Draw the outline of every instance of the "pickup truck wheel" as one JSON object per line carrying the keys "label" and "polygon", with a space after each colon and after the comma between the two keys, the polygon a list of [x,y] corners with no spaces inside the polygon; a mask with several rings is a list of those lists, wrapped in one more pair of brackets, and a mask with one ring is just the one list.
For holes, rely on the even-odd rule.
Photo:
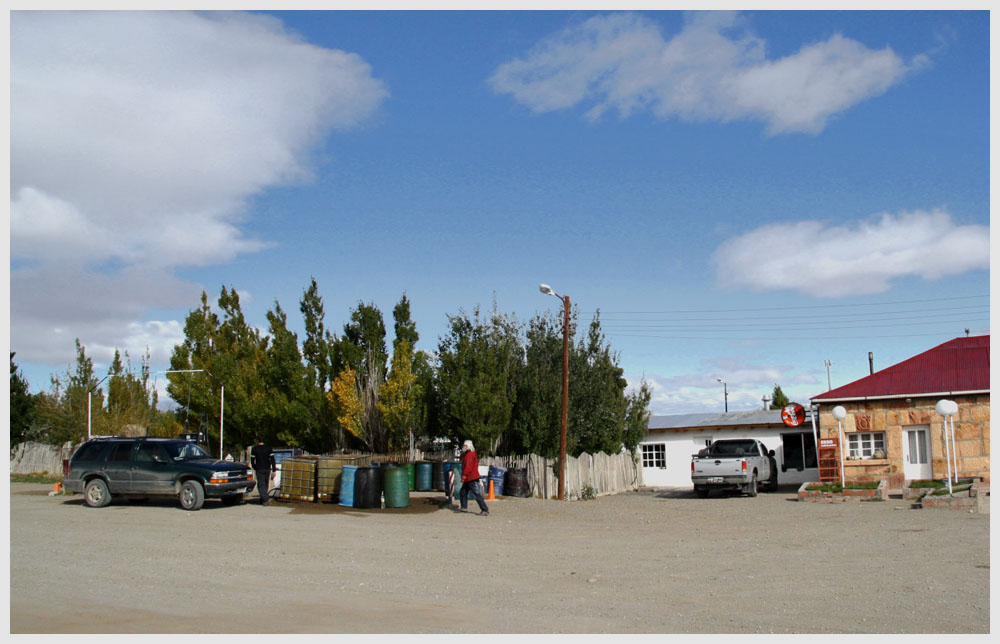
{"label": "pickup truck wheel", "polygon": [[750,481],[747,485],[746,490],[747,495],[751,497],[756,497],[758,492],[757,481],[756,473],[753,473]]}
{"label": "pickup truck wheel", "polygon": [[244,495],[242,494],[232,494],[228,495],[221,496],[221,500],[224,505],[229,506],[237,505],[243,501]]}
{"label": "pickup truck wheel", "polygon": [[182,484],[179,494],[179,499],[181,507],[186,510],[193,511],[199,510],[202,506],[204,501],[204,491],[200,483],[190,479]]}
{"label": "pickup truck wheel", "polygon": [[111,496],[105,482],[99,478],[95,478],[88,482],[85,487],[84,495],[86,504],[91,507],[97,508],[107,506],[111,500]]}

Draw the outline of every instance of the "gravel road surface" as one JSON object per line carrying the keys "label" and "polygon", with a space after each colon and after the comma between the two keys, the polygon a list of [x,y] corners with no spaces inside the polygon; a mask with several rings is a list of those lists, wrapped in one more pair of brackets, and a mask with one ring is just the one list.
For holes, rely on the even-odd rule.
{"label": "gravel road surface", "polygon": [[103,509],[86,508],[80,495],[47,496],[49,485],[10,484],[10,612],[12,633],[797,633],[989,633],[989,515],[942,510],[911,510],[906,502],[816,504],[797,502],[792,488],[758,496],[697,499],[690,490],[648,490],[578,502],[504,498],[492,502],[489,518],[448,509],[441,493],[412,493],[409,509],[360,511],[331,504],[281,503],[227,507],[209,500],[201,511],[185,512],[173,501],[151,501],[141,505],[119,500]]}

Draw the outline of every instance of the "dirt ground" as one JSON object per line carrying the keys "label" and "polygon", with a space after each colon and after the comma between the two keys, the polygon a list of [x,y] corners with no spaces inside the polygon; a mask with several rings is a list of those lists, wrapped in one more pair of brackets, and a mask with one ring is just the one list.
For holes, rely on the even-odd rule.
{"label": "dirt ground", "polygon": [[141,505],[118,501],[103,509],[86,508],[80,495],[48,497],[49,485],[10,484],[10,629],[16,633],[989,633],[989,515],[942,510],[913,510],[904,502],[816,504],[796,502],[794,488],[747,497],[696,498],[689,490],[651,490],[576,502],[505,498],[490,502],[490,517],[449,510],[441,493],[412,493],[410,509],[358,510],[330,504],[282,503],[228,507],[209,500],[201,511],[185,512],[173,501],[154,501]]}

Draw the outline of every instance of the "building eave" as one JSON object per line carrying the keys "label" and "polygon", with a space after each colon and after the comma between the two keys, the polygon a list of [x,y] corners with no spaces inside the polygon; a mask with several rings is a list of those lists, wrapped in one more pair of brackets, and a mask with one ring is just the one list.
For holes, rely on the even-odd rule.
{"label": "building eave", "polygon": [[909,393],[902,394],[849,397],[823,398],[811,398],[812,404],[821,404],[839,402],[858,402],[897,399],[924,398],[970,395],[990,394],[990,389],[984,390],[951,391],[933,392]]}

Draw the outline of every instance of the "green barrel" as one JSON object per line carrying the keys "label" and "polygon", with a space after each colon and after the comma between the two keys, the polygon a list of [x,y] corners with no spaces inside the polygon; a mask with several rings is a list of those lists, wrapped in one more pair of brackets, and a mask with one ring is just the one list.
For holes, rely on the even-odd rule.
{"label": "green barrel", "polygon": [[408,471],[409,489],[411,491],[415,490],[415,472],[416,468],[414,463],[409,463],[405,466]]}
{"label": "green barrel", "polygon": [[419,491],[429,491],[433,489],[432,484],[432,476],[433,464],[430,462],[416,462],[415,481],[415,489]]}
{"label": "green barrel", "polygon": [[385,508],[399,508],[408,507],[409,503],[409,479],[408,468],[404,467],[392,467],[384,470],[383,488]]}

